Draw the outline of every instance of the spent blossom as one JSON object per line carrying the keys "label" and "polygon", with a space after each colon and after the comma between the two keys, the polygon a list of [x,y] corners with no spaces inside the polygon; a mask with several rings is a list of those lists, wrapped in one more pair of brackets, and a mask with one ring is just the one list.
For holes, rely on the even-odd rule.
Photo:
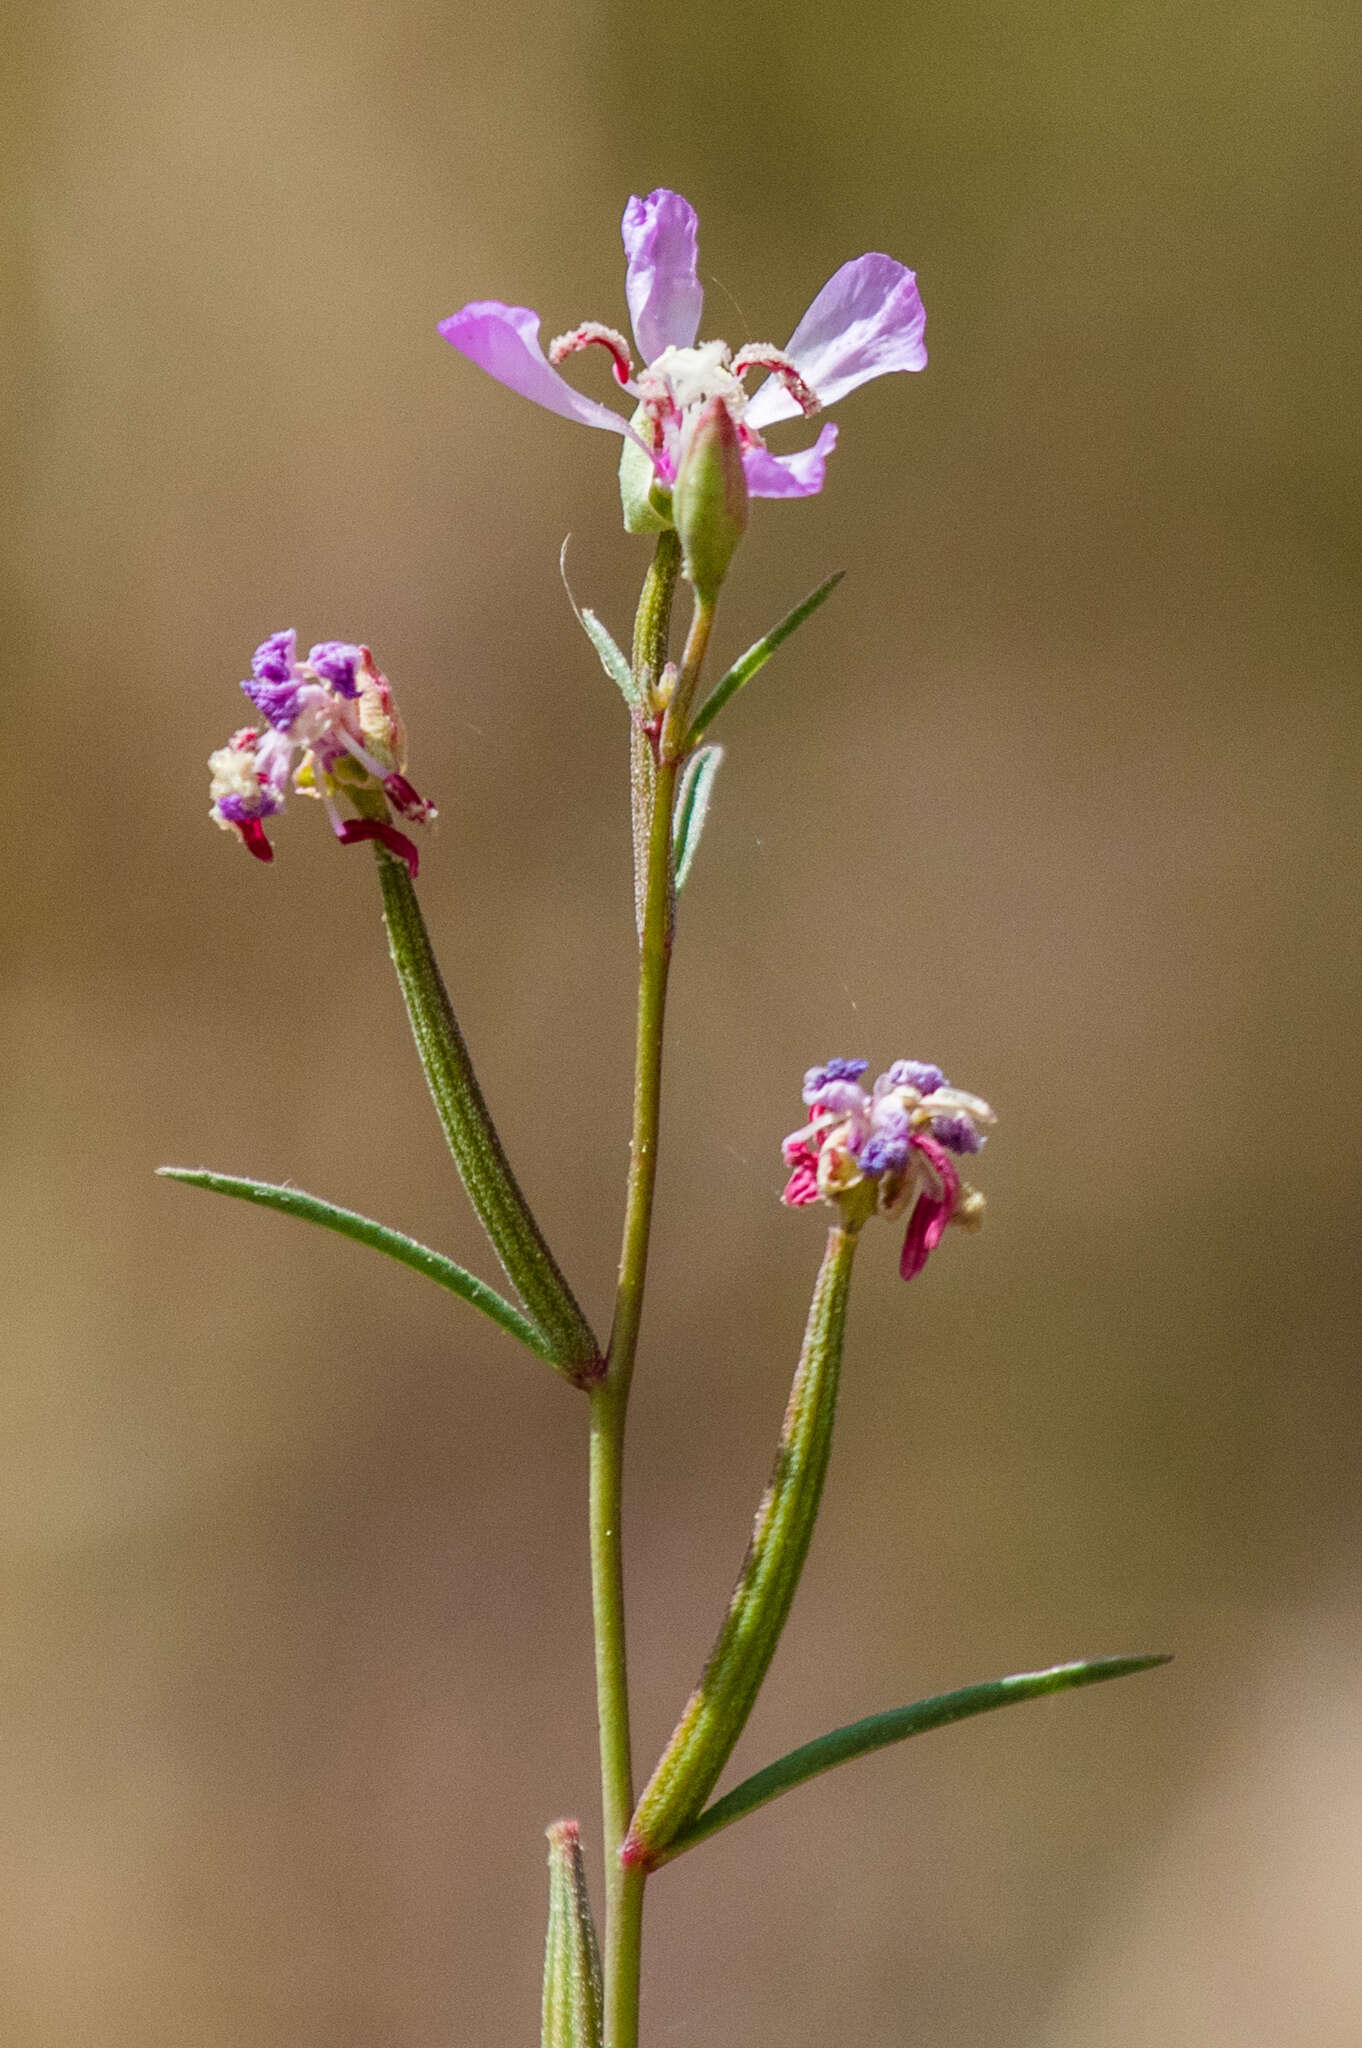
{"label": "spent blossom", "polygon": [[345,845],[373,839],[404,860],[415,875],[419,860],[414,843],[384,816],[343,816],[340,798],[385,811],[389,803],[405,820],[423,824],[436,817],[435,807],[417,793],[405,774],[405,733],[387,680],[375,666],[369,647],[337,641],[316,643],[303,661],[298,658],[296,635],[291,629],[273,633],[254,652],[251,677],[240,684],[263,723],[241,728],[210,757],[210,814],[219,827],[236,833],[253,856],[268,863],[274,856],[263,822],[283,810],[288,789],[321,800],[337,838]]}
{"label": "spent blossom", "polygon": [[868,1094],[861,1084],[869,1062],[839,1057],[807,1072],[802,1092],[809,1120],[782,1142],[782,1155],[791,1172],[782,1199],[792,1207],[820,1200],[840,1205],[859,1221],[872,1212],[908,1218],[899,1271],[906,1280],[919,1273],[950,1223],[976,1229],[982,1220],[984,1198],[962,1180],[954,1158],[979,1152],[995,1116],[986,1102],[949,1084],[939,1066],[901,1059],[877,1078]]}
{"label": "spent blossom", "polygon": [[[739,436],[748,493],[760,497],[802,497],[820,491],[837,428],[825,423],[813,444],[791,455],[778,456],[767,449],[762,430],[788,417],[811,416],[875,376],[925,367],[924,312],[913,273],[888,255],[870,252],[843,265],[814,298],[784,349],[753,341],[734,351],[723,339],[698,340],[704,295],[697,273],[697,216],[683,196],[661,188],[642,199],[631,196],[623,216],[627,302],[641,364],[636,367],[628,339],[616,329],[590,319],[557,337],[544,354],[536,312],[493,300],[471,302],[439,325],[441,336],[496,379],[551,412],[627,437],[621,479],[630,529],[671,524],[670,498],[696,421],[713,401],[721,400]],[[631,419],[580,392],[559,373],[558,365],[580,350],[598,346],[607,351],[617,385],[635,402]],[[744,380],[752,373],[768,373],[751,395]]]}

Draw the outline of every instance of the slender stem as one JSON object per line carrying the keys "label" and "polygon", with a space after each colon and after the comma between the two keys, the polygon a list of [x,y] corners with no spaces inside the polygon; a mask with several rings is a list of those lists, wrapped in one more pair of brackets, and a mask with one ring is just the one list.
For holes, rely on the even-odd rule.
{"label": "slender stem", "polygon": [[[627,1406],[642,1315],[657,1165],[665,1007],[674,923],[673,822],[679,761],[655,746],[655,731],[639,719],[634,730],[636,849],[640,950],[632,1140],[616,1301],[605,1379],[591,1391],[590,1527],[606,1884],[605,1969],[605,2048],[637,2048],[644,1871],[624,1866],[620,1857],[634,1805],[622,1561],[622,1475]],[[645,704],[652,703],[664,667],[671,605],[681,557],[674,533],[662,534],[639,605],[634,642],[635,671]],[[698,636],[693,622],[680,684],[692,698],[708,636],[708,621]],[[647,748],[646,775],[639,772],[640,749]]]}
{"label": "slender stem", "polygon": [[676,688],[663,725],[661,752],[663,758],[682,759],[692,742],[687,733],[691,706],[694,700],[715,616],[715,600],[696,597]]}

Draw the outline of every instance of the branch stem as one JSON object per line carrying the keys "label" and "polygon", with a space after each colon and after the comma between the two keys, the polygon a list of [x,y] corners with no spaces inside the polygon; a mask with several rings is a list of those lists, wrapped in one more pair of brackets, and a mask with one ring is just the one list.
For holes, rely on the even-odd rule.
{"label": "branch stem", "polygon": [[[591,1393],[589,1514],[606,1884],[605,1945],[605,2048],[637,2048],[644,1874],[620,1860],[634,1804],[622,1559],[622,1484],[627,1407],[643,1310],[657,1165],[666,997],[674,927],[673,823],[679,765],[657,741],[657,729],[636,716],[634,735],[636,890],[640,946],[632,1136],[616,1300],[605,1375]],[[680,553],[674,533],[663,533],[645,583],[634,628],[635,675],[645,716],[662,676]],[[698,636],[693,621],[681,680],[693,695],[708,636],[708,624]]]}

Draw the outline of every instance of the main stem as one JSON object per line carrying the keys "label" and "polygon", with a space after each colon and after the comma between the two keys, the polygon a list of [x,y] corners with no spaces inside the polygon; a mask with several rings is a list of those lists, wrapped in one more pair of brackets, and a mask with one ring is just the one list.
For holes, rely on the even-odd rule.
{"label": "main stem", "polygon": [[[590,1392],[590,1532],[606,1886],[604,2048],[637,2048],[643,1900],[646,1872],[620,1861],[634,1805],[622,1561],[622,1481],[627,1405],[643,1308],[657,1163],[665,1008],[674,923],[673,818],[680,759],[666,743],[665,722],[658,718],[634,739],[651,750],[646,776],[635,774],[634,791],[646,802],[646,839],[640,831],[640,951],[632,1137],[621,1255],[606,1375]],[[663,534],[640,601],[634,645],[635,675],[650,704],[664,669],[672,598],[681,557],[674,533]],[[693,697],[713,612],[707,605],[702,626],[698,606],[673,700]]]}

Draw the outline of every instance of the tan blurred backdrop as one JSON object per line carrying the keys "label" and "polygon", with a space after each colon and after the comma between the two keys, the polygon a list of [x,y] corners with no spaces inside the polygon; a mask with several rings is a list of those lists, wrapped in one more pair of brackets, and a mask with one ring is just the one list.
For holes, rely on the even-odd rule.
{"label": "tan blurred backdrop", "polygon": [[832,1052],[932,1056],[1000,1106],[984,1238],[953,1241],[905,1293],[887,1233],[861,1259],[840,1445],[807,1584],[739,1763],[921,1693],[1076,1654],[1169,1648],[1172,1671],[970,1725],[824,1780],[660,1876],[649,1898],[649,2047],[1353,2048],[1362,2035],[1362,1674],[1356,1282],[1359,710],[1356,672],[1358,16],[1343,0],[786,8],[463,7],[420,0],[42,0],[7,30],[9,399],[3,1177],[6,1211],[0,2038],[17,2048],[412,2048],[534,2040],[548,1819],[578,1810],[596,1844],[579,1406],[571,1392],[414,1276],[296,1226],[151,1179],[163,1159],[296,1180],[484,1262],[434,1128],[384,959],[370,865],[295,804],[266,872],[207,824],[205,757],[242,715],[235,683],[267,630],[371,639],[409,714],[415,777],[443,806],[422,890],[486,1084],[564,1260],[605,1317],[626,1148],[631,946],[620,710],[568,615],[555,558],[569,529],[576,589],[623,633],[647,548],[619,532],[611,447],[502,393],[438,342],[433,323],[471,296],[620,321],[622,201],[665,181],[699,205],[710,332],[779,340],[842,259],[883,247],[920,269],[933,365],[854,395],[822,499],[759,509],[725,608],[721,653],[733,653],[832,566],[851,571],[833,603],[730,712],[719,802],[684,909],[656,1260],[628,1501],[640,1761],[695,1677],[765,1473],[821,1235],[817,1219],[780,1211],[777,1148],[805,1065]]}

